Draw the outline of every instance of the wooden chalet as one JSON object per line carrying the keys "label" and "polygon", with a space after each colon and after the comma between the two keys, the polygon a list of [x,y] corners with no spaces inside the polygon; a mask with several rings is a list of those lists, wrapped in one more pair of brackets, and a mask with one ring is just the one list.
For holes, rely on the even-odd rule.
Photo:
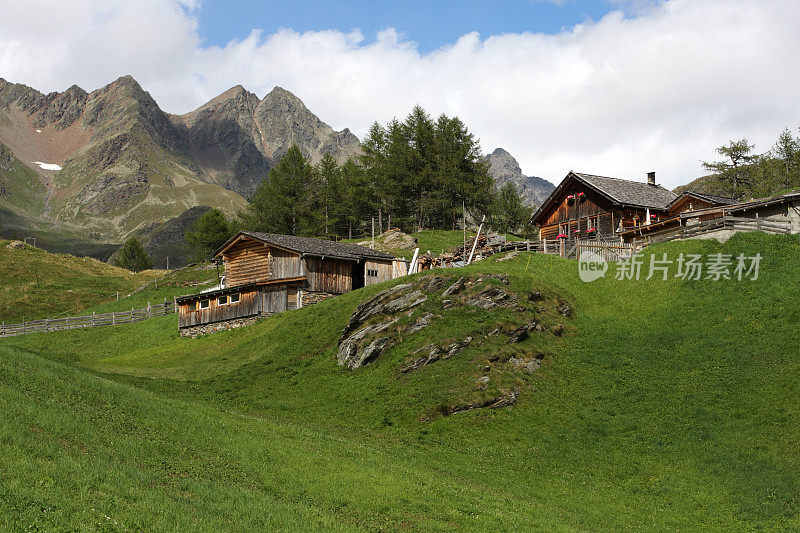
{"label": "wooden chalet", "polygon": [[540,226],[540,239],[553,241],[561,239],[568,241],[591,238],[619,240],[619,232],[642,225],[647,221],[654,222],[669,216],[669,206],[676,198],[676,194],[656,184],[654,172],[648,173],[648,183],[599,176],[571,171],[532,216],[530,223]]}
{"label": "wooden chalet", "polygon": [[693,191],[685,191],[676,197],[669,205],[669,214],[659,220],[624,229],[619,233],[624,242],[646,242],[650,236],[659,235],[674,231],[687,224],[693,224],[718,218],[723,216],[724,208],[738,204],[736,199]]}
{"label": "wooden chalet", "polygon": [[[800,190],[769,197],[742,202],[728,198],[709,195],[702,193],[683,193],[671,206],[671,216],[653,224],[627,229],[620,234],[625,242],[637,244],[646,244],[676,239],[699,238],[713,238],[724,241],[736,232],[759,231],[770,233],[800,233]],[[692,197],[695,201],[686,201]]]}
{"label": "wooden chalet", "polygon": [[178,298],[179,314],[179,328],[182,334],[195,334],[198,327],[272,314],[316,303],[328,297],[391,279],[405,271],[396,264],[405,260],[395,260],[390,254],[349,243],[342,243],[321,239],[255,232],[239,232],[214,253],[214,258],[224,264],[224,275],[219,288],[198,294]]}

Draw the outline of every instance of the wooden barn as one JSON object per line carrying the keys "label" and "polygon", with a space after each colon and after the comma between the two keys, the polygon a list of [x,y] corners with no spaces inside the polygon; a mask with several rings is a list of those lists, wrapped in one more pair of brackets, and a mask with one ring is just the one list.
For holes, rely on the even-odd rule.
{"label": "wooden barn", "polygon": [[601,239],[619,239],[618,232],[641,225],[647,221],[655,222],[669,215],[669,204],[678,196],[655,183],[655,172],[648,173],[648,183],[593,175],[571,171],[532,216],[530,223],[540,226],[540,239],[574,241],[578,239],[596,238]]}
{"label": "wooden barn", "polygon": [[224,264],[224,276],[218,289],[179,298],[179,327],[182,335],[191,335],[242,324],[259,317],[297,308],[316,303],[325,298],[391,279],[405,270],[396,264],[404,260],[395,260],[390,254],[349,243],[342,243],[321,239],[255,232],[240,232],[214,253],[215,260]]}

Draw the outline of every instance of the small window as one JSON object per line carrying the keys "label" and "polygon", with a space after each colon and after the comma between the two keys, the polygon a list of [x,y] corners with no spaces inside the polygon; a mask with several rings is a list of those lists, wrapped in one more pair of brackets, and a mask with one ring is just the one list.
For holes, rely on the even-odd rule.
{"label": "small window", "polygon": [[377,277],[378,275],[378,271],[374,269],[367,269],[367,276],[370,277]]}
{"label": "small window", "polygon": [[240,300],[240,296],[237,292],[236,294],[231,294],[229,297],[229,303],[238,303]]}
{"label": "small window", "polygon": [[199,308],[202,309],[206,309],[210,307],[210,300],[206,299],[199,301]]}
{"label": "small window", "polygon": [[218,296],[218,305],[226,305],[228,302],[228,295]]}

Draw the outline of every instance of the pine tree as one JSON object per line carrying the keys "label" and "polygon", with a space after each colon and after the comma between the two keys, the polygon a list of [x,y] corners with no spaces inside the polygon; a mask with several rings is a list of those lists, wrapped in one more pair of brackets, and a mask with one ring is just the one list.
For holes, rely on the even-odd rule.
{"label": "pine tree", "polygon": [[232,233],[230,225],[222,212],[218,209],[211,209],[198,218],[192,226],[185,232],[185,240],[190,252],[191,258],[196,261],[207,259],[221,246],[229,239]]}
{"label": "pine tree", "polygon": [[510,183],[506,183],[496,195],[492,219],[498,230],[502,233],[516,232],[524,228],[532,214],[532,209],[526,206],[514,185]]}
{"label": "pine tree", "polygon": [[730,141],[728,145],[719,147],[715,151],[726,158],[722,161],[710,162],[702,162],[703,167],[707,170],[713,172],[725,185],[728,193],[735,198],[742,198],[746,191],[753,183],[752,176],[753,168],[751,164],[757,161],[758,157],[752,153],[754,146],[748,143],[747,138],[736,141]]}
{"label": "pine tree", "polygon": [[135,237],[130,237],[120,249],[113,261],[114,265],[134,272],[138,272],[149,269],[153,267],[153,263],[149,256],[143,248],[141,244]]}
{"label": "pine tree", "polygon": [[240,214],[242,227],[247,230],[296,235],[301,234],[313,234],[315,225],[313,221],[314,215],[312,211],[314,200],[314,171],[297,146],[293,144],[280,161],[277,166],[270,170],[268,180],[264,180],[256,191],[246,211]]}

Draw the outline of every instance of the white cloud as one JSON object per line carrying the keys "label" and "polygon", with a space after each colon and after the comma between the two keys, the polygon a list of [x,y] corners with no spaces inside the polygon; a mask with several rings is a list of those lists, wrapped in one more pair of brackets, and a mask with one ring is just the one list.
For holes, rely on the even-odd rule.
{"label": "white cloud", "polygon": [[45,90],[61,90],[75,82],[89,91],[130,72],[167,112],[186,112],[239,82],[261,97],[276,84],[295,92],[318,116],[338,129],[348,127],[362,136],[372,122],[404,116],[416,102],[432,113],[458,114],[481,139],[485,152],[501,145],[517,157],[524,171],[558,181],[571,169],[643,179],[647,170],[658,170],[659,180],[670,187],[684,183],[700,174],[699,160],[714,158],[713,148],[744,135],[765,151],[783,127],[800,126],[800,108],[796,95],[800,74],[796,51],[800,46],[800,2],[789,0],[673,0],[665,2],[623,1],[625,8],[555,35],[528,33],[491,36],[464,35],[456,42],[425,55],[391,28],[368,40],[359,32],[328,31],[300,33],[285,29],[269,35],[256,31],[223,47],[203,47],[193,15],[197,3],[156,0],[137,2],[86,0],[67,2],[4,2],[0,9],[0,76]]}

